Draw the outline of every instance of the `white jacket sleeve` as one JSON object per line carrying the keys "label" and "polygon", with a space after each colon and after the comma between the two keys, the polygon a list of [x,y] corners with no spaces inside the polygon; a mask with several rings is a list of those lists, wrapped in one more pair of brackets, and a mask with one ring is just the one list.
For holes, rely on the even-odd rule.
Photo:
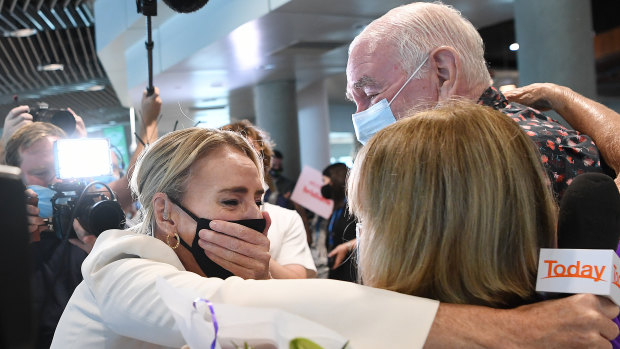
{"label": "white jacket sleeve", "polygon": [[166,307],[156,291],[155,285],[157,277],[162,277],[175,287],[193,289],[212,302],[261,307],[279,308],[314,321],[334,330],[350,340],[354,348],[422,348],[438,307],[438,302],[334,280],[243,280],[235,276],[224,280],[216,278],[205,278],[185,270],[173,251],[162,242],[154,238],[122,231],[108,231],[100,236],[95,247],[83,265],[84,279],[100,311],[102,320],[107,327],[119,335],[165,346],[178,347],[184,344],[183,339]]}

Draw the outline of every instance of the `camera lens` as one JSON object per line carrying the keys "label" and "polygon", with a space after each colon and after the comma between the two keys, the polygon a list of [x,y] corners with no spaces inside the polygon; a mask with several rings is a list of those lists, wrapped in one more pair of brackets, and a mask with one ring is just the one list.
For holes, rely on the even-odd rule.
{"label": "camera lens", "polygon": [[118,202],[109,200],[103,200],[95,203],[91,206],[85,209],[84,215],[80,215],[79,219],[81,223],[88,232],[96,236],[98,236],[104,231],[111,229],[123,229],[125,224],[125,216]]}

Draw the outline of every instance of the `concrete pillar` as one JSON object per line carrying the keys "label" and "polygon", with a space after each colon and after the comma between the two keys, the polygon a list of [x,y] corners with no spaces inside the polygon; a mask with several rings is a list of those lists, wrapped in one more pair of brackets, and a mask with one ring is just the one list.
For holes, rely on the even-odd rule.
{"label": "concrete pillar", "polygon": [[229,92],[229,109],[230,119],[231,123],[246,119],[252,123],[256,124],[255,114],[255,110],[253,102],[253,88],[241,88]]}
{"label": "concrete pillar", "polygon": [[525,85],[536,82],[550,82],[567,86],[584,95],[591,98],[596,98],[596,81],[593,42],[594,33],[592,28],[591,9],[590,1],[578,0],[516,0],[514,4],[516,37],[519,47],[517,57],[520,85]]}
{"label": "concrete pillar", "polygon": [[324,80],[320,80],[306,87],[302,90],[298,92],[299,134],[301,153],[301,163],[314,168],[320,171],[330,164],[330,154],[329,139],[330,125],[328,100]]}
{"label": "concrete pillar", "polygon": [[299,176],[300,170],[299,140],[298,129],[297,108],[295,83],[292,81],[276,81],[258,84],[254,88],[254,105],[256,113],[256,125],[269,133],[276,144],[276,149],[280,150],[284,155],[283,166],[284,164],[283,174],[287,177],[294,180]]}

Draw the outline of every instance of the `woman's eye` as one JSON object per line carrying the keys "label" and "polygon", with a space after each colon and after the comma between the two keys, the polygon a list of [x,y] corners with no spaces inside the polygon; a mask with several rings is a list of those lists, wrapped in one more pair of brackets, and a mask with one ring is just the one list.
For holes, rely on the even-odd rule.
{"label": "woman's eye", "polygon": [[238,200],[226,200],[222,201],[222,203],[223,204],[227,206],[235,206],[239,204]]}
{"label": "woman's eye", "polygon": [[260,207],[265,203],[261,200],[256,200],[255,202],[258,207]]}

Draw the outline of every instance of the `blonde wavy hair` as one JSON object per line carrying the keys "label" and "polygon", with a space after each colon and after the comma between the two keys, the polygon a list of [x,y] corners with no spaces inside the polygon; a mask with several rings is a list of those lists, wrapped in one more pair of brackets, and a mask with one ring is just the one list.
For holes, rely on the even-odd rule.
{"label": "blonde wavy hair", "polygon": [[443,302],[509,307],[533,301],[539,248],[556,246],[556,209],[537,149],[516,123],[501,112],[466,101],[451,101],[441,106],[403,119],[377,133],[358,154],[348,182],[349,203],[353,213],[363,222],[359,253],[361,278],[366,284],[407,294],[437,299]]}
{"label": "blonde wavy hair", "polygon": [[130,185],[133,193],[140,203],[141,207],[140,211],[143,222],[132,229],[140,233],[152,235],[155,222],[152,201],[153,197],[156,193],[161,192],[178,201],[182,201],[190,175],[191,166],[198,160],[207,156],[212,152],[222,147],[229,147],[240,151],[251,159],[259,171],[260,180],[263,180],[262,160],[247,140],[235,132],[213,129],[189,128],[168,133],[146,148],[140,155],[138,159],[130,181]]}

